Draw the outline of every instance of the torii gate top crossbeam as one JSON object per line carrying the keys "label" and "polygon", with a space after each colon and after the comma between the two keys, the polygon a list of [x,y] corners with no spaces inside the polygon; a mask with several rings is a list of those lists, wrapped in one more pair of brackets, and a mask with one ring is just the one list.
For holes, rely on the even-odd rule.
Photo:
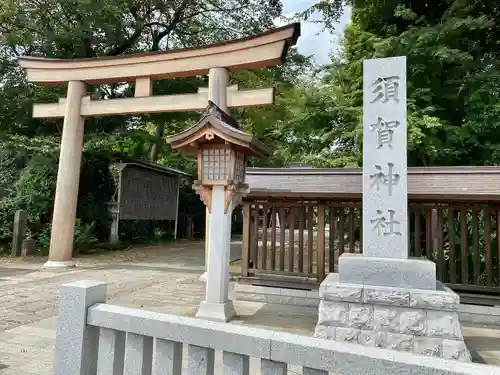
{"label": "torii gate top crossbeam", "polygon": [[70,81],[81,81],[92,84],[133,81],[140,77],[149,77],[155,79],[192,76],[208,73],[210,68],[223,67],[231,71],[272,66],[282,63],[289,47],[295,45],[300,33],[300,23],[295,23],[263,33],[236,40],[194,48],[179,49],[165,52],[154,52],[113,57],[106,57],[79,59],[51,59],[35,57],[19,57],[20,66],[26,69],[29,82],[48,85],[62,85]]}

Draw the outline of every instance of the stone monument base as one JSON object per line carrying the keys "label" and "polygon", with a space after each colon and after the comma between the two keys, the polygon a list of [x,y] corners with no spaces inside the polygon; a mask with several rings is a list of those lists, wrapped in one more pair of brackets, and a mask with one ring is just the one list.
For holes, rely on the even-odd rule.
{"label": "stone monument base", "polygon": [[344,253],[339,258],[339,275],[341,283],[363,284],[361,285],[397,286],[401,288],[406,288],[436,290],[436,266],[434,262],[424,258],[410,258],[406,259],[369,257],[362,254],[356,254]]}
{"label": "stone monument base", "polygon": [[329,274],[320,286],[320,300],[318,322],[315,331],[315,336],[332,340],[355,343],[367,346],[384,348],[424,355],[471,362],[471,356],[464,342],[458,315],[459,296],[439,282],[434,290],[413,289],[340,283],[338,274]]}

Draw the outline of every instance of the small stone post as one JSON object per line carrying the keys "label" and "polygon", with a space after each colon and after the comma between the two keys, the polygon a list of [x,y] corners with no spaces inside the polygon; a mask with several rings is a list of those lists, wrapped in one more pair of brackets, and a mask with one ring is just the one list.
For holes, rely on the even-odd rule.
{"label": "small stone post", "polygon": [[97,361],[99,338],[99,327],[87,326],[87,309],[91,306],[97,303],[104,303],[106,300],[106,283],[86,280],[79,281],[62,285],[59,294],[59,308],[57,320],[55,354],[54,365],[54,375],[71,375],[96,374],[97,370]]}
{"label": "small stone post", "polygon": [[19,210],[15,212],[14,220],[14,224],[12,240],[11,255],[14,257],[19,257],[21,254],[23,240],[25,239],[26,231],[26,227],[28,219],[28,215],[26,211]]}

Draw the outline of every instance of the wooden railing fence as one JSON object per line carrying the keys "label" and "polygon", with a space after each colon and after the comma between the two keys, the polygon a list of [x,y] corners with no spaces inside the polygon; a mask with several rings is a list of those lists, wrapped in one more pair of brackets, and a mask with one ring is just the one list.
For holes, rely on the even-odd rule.
{"label": "wooden railing fence", "polygon": [[[343,252],[362,253],[362,213],[360,201],[343,202],[332,201],[255,201],[244,203],[243,252],[242,277],[272,277],[317,284],[321,282],[327,273],[337,271],[339,257]],[[475,204],[410,202],[409,207],[409,256],[426,257],[436,263],[438,279],[458,291],[465,293],[480,293],[493,298],[500,296],[500,204]]]}

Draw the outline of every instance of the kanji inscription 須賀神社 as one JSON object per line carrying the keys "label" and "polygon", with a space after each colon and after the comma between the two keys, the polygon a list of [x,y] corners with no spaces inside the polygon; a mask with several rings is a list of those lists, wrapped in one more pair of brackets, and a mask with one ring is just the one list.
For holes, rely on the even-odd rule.
{"label": "kanji inscription \u9808\u8cc0\u795e\u793e", "polygon": [[363,142],[363,223],[366,230],[363,236],[363,253],[368,256],[395,258],[408,258],[407,237],[407,146],[406,123],[406,57],[364,60],[364,81]]}

